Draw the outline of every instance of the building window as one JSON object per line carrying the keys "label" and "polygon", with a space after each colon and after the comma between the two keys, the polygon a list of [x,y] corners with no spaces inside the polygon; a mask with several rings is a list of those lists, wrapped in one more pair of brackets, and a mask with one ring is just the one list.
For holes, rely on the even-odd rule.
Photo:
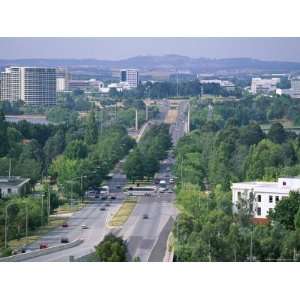
{"label": "building window", "polygon": [[9,188],[7,190],[8,195],[9,194],[13,191]]}
{"label": "building window", "polygon": [[260,216],[261,216],[261,207],[257,207],[257,215]]}
{"label": "building window", "polygon": [[269,203],[272,203],[273,201],[273,196],[271,194],[269,197]]}
{"label": "building window", "polygon": [[275,198],[275,202],[278,203],[280,199],[279,200],[279,196],[276,196]]}
{"label": "building window", "polygon": [[283,180],[283,185],[286,186],[286,182],[284,181]]}
{"label": "building window", "polygon": [[239,201],[241,198],[241,192],[239,192],[237,193],[238,199]]}
{"label": "building window", "polygon": [[260,202],[261,202],[261,195],[258,195],[257,197],[257,201]]}

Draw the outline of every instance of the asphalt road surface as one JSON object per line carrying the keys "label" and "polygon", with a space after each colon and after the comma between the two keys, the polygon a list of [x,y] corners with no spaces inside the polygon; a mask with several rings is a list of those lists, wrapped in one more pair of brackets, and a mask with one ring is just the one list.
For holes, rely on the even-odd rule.
{"label": "asphalt road surface", "polygon": [[[111,216],[120,206],[125,197],[121,188],[127,184],[126,176],[122,174],[120,166],[118,164],[114,171],[114,175],[112,179],[108,181],[111,192],[115,194],[117,198],[116,200],[110,200],[109,206],[105,206],[107,201],[100,200],[89,204],[85,207],[71,216],[68,221],[69,226],[65,228],[61,227],[54,229],[30,246],[30,249],[38,249],[41,242],[45,242],[50,246],[59,245],[62,237],[65,237],[72,241],[76,239],[83,239],[83,243],[75,247],[50,254],[27,260],[25,261],[69,261],[71,255],[77,258],[87,255],[93,252],[96,245],[103,239],[105,235],[112,231],[126,239],[128,243],[129,254],[130,258],[139,257],[141,261],[162,261],[165,254],[167,238],[170,232],[177,213],[174,203],[175,197],[175,193],[158,193],[152,197],[139,197],[138,202],[132,214],[124,225],[120,230],[110,229],[106,226],[107,221]],[[172,136],[172,140],[174,144],[185,134],[185,112],[187,108],[187,102],[182,102],[179,107],[179,113],[176,123],[170,126],[170,132]],[[174,162],[173,158],[169,156],[162,164],[158,176],[164,178],[168,181],[171,175],[171,167]],[[157,123],[162,122],[169,108],[168,102],[161,106]],[[88,229],[82,229],[82,224],[87,225]],[[148,219],[143,218],[144,213],[148,215]],[[101,207],[105,207],[105,211],[100,210]]]}

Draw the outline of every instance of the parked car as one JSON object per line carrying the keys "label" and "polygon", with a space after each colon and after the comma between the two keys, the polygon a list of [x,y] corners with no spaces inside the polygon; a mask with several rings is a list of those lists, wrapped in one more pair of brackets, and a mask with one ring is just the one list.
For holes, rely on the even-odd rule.
{"label": "parked car", "polygon": [[84,224],[82,224],[81,227],[83,229],[88,229],[88,226]]}
{"label": "parked car", "polygon": [[105,211],[107,209],[105,207],[101,207],[100,209],[101,211]]}
{"label": "parked car", "polygon": [[109,197],[111,200],[116,200],[116,196],[112,195]]}
{"label": "parked car", "polygon": [[63,227],[65,228],[69,226],[68,223],[63,223],[62,226]]}
{"label": "parked car", "polygon": [[143,219],[148,219],[149,218],[148,214],[143,214]]}
{"label": "parked car", "polygon": [[69,243],[69,239],[66,237],[62,237],[61,239],[61,243]]}

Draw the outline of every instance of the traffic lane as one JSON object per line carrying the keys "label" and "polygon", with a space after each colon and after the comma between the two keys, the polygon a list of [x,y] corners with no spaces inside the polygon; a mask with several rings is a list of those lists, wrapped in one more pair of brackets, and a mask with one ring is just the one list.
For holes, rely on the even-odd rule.
{"label": "traffic lane", "polygon": [[[78,227],[81,226],[82,222],[88,219],[89,217],[93,212],[95,208],[95,204],[91,205],[89,205],[79,211],[74,213],[66,222],[68,225],[68,227],[61,227],[63,226],[58,227],[53,230],[52,230],[35,242],[28,246],[28,248],[32,250],[37,249],[39,249],[40,244],[42,243],[46,243],[50,247],[55,245],[60,244],[60,240],[62,237],[66,237],[70,239],[72,239],[72,231],[78,232]],[[97,203],[96,206],[98,206]]]}
{"label": "traffic lane", "polygon": [[[122,230],[121,233],[128,241],[129,256],[133,258],[138,256],[141,261],[147,261],[150,256],[152,251],[158,240],[161,232],[170,217],[176,215],[176,210],[173,204],[174,195],[168,194],[156,194],[156,197],[141,197],[140,201]],[[148,219],[143,219],[144,214],[148,214]]]}
{"label": "traffic lane", "polygon": [[[127,225],[127,230],[130,231],[128,242],[128,250],[130,258],[139,257],[141,261],[147,261],[148,257],[150,254],[152,247],[154,247],[158,232],[160,209],[159,204],[151,199],[146,199],[149,197],[141,197],[140,201],[135,210],[132,216],[131,221]],[[148,215],[148,219],[144,219],[143,217],[144,213]]]}
{"label": "traffic lane", "polygon": [[107,218],[110,213],[110,210],[102,211],[96,210],[94,209],[90,219],[86,223],[89,229],[81,229],[76,233],[76,237],[82,239],[83,243],[75,247],[68,249],[60,251],[47,255],[42,256],[27,260],[26,261],[32,262],[43,261],[45,262],[52,261],[56,262],[61,261],[69,261],[69,257],[72,256],[78,258],[82,256],[87,255],[94,251],[94,247],[100,242],[109,231],[106,225]]}

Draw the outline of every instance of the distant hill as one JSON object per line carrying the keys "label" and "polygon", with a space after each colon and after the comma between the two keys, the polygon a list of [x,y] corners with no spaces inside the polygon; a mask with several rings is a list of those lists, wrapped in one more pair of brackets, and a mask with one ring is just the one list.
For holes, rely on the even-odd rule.
{"label": "distant hill", "polygon": [[196,73],[197,72],[213,72],[217,71],[238,72],[248,71],[283,72],[300,71],[300,63],[279,61],[266,61],[248,58],[213,59],[203,58],[193,58],[185,56],[175,55],[166,55],[162,56],[138,56],[120,60],[107,60],[85,59],[34,59],[0,60],[0,65],[2,68],[9,65],[30,66],[64,66],[70,68],[86,68],[109,69],[132,68],[137,68],[142,71],[161,70],[167,70],[173,72],[177,70],[185,70]]}

